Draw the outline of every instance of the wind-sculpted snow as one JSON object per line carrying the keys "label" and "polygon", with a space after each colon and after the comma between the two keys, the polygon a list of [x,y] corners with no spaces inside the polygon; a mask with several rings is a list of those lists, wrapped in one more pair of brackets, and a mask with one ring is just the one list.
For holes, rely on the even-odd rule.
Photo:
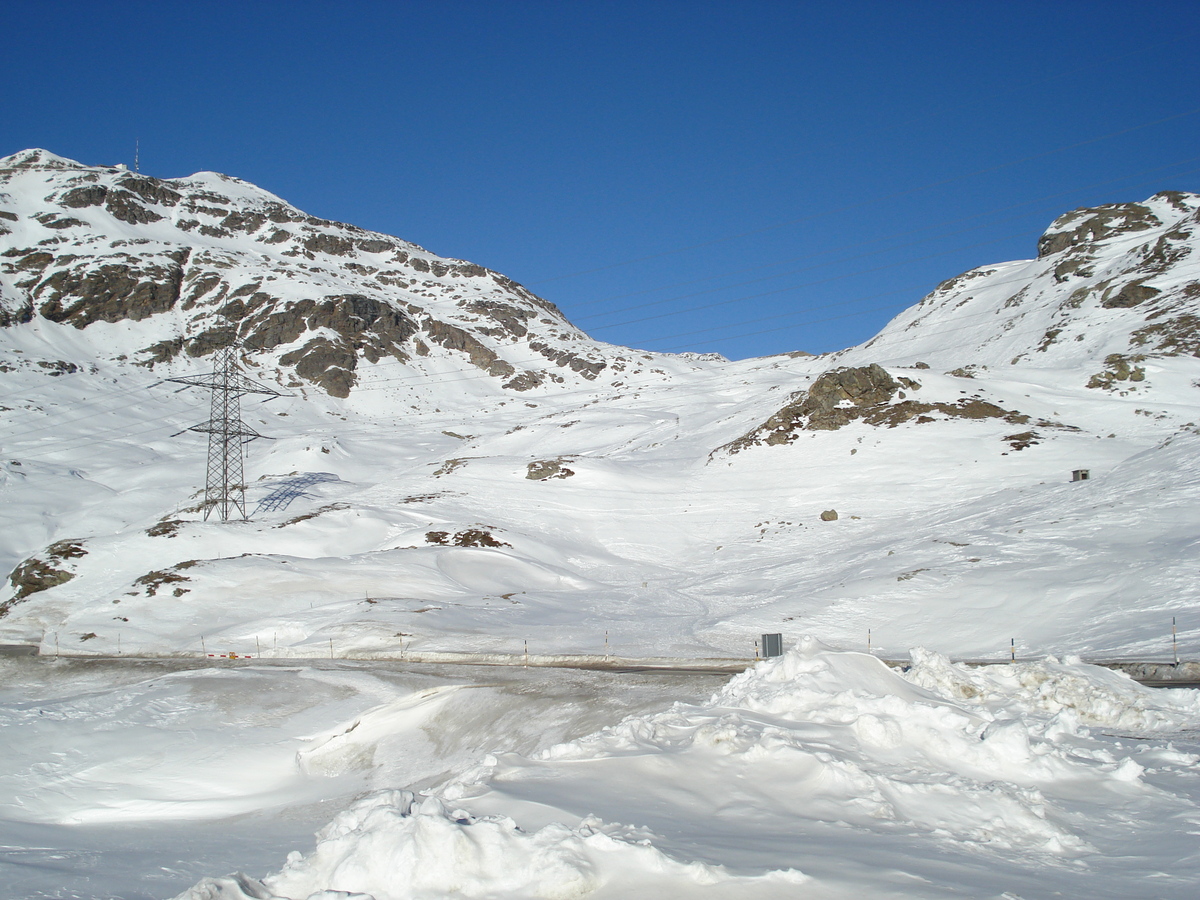
{"label": "wind-sculpted snow", "polygon": [[[376,900],[434,900],[438,898],[541,898],[557,900],[586,897],[619,885],[625,896],[648,896],[650,891],[687,891],[689,886],[710,886],[726,881],[720,871],[704,864],[676,862],[646,843],[615,839],[600,829],[602,822],[585,820],[574,828],[552,823],[529,833],[504,816],[477,817],[448,807],[436,798],[416,799],[410,791],[389,791],[369,796],[341,814],[317,835],[317,849],[308,857],[295,852],[281,872],[258,882],[242,876],[204,881],[180,896],[179,900],[241,900],[245,898],[299,898],[356,896]],[[767,879],[772,883],[796,883],[803,879],[784,875]]]}
{"label": "wind-sculpted snow", "polygon": [[[1049,896],[1135,897],[1147,872],[1158,872],[1157,896],[1182,896],[1199,880],[1188,835],[1163,824],[1200,821],[1195,753],[1174,748],[1171,740],[1200,727],[1200,693],[1187,690],[1156,692],[1104,669],[1056,660],[970,669],[917,649],[910,670],[900,673],[867,654],[837,652],[807,638],[796,649],[737,676],[705,703],[679,703],[528,756],[494,757],[423,800],[406,791],[383,791],[360,800],[318,834],[315,851],[292,855],[281,871],[260,881],[206,880],[181,899],[309,898],[338,890],[388,900],[453,896],[502,900],[530,897],[657,897],[666,883],[670,897],[848,897]],[[1143,734],[1136,742],[1114,738],[1105,732],[1134,728]]]}

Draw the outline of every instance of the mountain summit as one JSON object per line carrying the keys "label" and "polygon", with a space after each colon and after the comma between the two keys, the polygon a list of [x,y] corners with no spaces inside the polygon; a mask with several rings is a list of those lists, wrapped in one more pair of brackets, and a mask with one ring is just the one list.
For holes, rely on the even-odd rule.
{"label": "mountain summit", "polygon": [[96,323],[120,324],[131,343],[96,342],[95,355],[156,369],[183,358],[203,357],[236,341],[261,365],[286,372],[290,385],[311,384],[344,399],[368,369],[382,362],[418,376],[462,369],[489,376],[500,389],[521,392],[547,382],[575,384],[594,379],[613,362],[547,302],[502,275],[465,261],[441,258],[410,242],[304,214],[268,192],[222,174],[200,173],[187,178],[157,179],[116,167],[89,167],[37,149],[0,159],[0,232],[4,263],[0,294],[0,325],[22,325],[36,320],[70,326],[85,333]]}

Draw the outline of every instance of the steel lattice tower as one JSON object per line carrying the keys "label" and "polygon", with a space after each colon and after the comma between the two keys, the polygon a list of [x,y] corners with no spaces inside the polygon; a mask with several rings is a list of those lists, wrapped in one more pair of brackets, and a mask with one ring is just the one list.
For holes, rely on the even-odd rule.
{"label": "steel lattice tower", "polygon": [[236,348],[231,347],[216,351],[214,371],[201,375],[170,378],[165,380],[193,387],[208,388],[211,393],[211,409],[209,420],[184,430],[209,434],[204,512],[204,520],[215,510],[219,510],[221,521],[228,521],[232,513],[248,520],[245,497],[243,446],[253,440],[263,436],[243,422],[240,415],[240,397],[245,394],[264,394],[269,399],[285,395],[247,377],[239,370]]}

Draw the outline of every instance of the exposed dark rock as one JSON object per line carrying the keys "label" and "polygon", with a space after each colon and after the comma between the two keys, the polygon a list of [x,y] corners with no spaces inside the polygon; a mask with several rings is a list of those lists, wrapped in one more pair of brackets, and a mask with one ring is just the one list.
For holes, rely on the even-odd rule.
{"label": "exposed dark rock", "polygon": [[[159,588],[169,584],[177,584],[190,581],[190,578],[172,570],[150,571],[134,580],[134,585],[143,588],[148,596],[156,596]],[[177,588],[172,592],[176,596],[180,596],[188,590]],[[189,567],[184,564],[172,568]]]}
{"label": "exposed dark rock", "polygon": [[537,352],[560,367],[567,367],[578,373],[589,380],[593,380],[608,366],[604,360],[589,360],[579,356],[567,350],[557,349],[539,341],[531,341],[529,345],[531,349]]}
{"label": "exposed dark rock", "polygon": [[1126,284],[1114,291],[1111,289],[1106,292],[1100,304],[1106,308],[1126,308],[1136,306],[1147,300],[1156,296],[1160,293],[1158,289],[1146,286],[1140,281],[1134,281]]}
{"label": "exposed dark rock", "polygon": [[1063,283],[1072,277],[1087,278],[1093,274],[1092,258],[1085,253],[1077,255],[1070,255],[1056,266],[1053,273],[1056,283]]}
{"label": "exposed dark rock", "polygon": [[31,294],[41,301],[39,312],[46,319],[83,328],[97,321],[116,322],[129,319],[140,320],[172,308],[178,300],[182,278],[182,266],[188,251],[181,250],[168,254],[168,263],[151,258],[138,265],[111,262],[89,270],[86,266],[70,269],[58,269],[38,284]]}
{"label": "exposed dark rock", "polygon": [[821,512],[820,517],[821,521],[826,521],[826,522],[838,520],[839,516],[835,509],[831,509]]}
{"label": "exposed dark rock", "polygon": [[368,253],[382,253],[392,249],[394,245],[389,240],[375,239],[358,239],[353,244],[361,251]]}
{"label": "exposed dark rock", "polygon": [[[1173,315],[1153,315],[1147,318],[1157,320],[1133,332],[1131,336],[1131,343],[1135,346],[1147,346],[1166,355],[1190,355],[1200,357],[1200,317],[1192,313],[1180,313]],[[1196,294],[1200,294],[1200,283],[1194,283],[1184,288],[1185,297],[1189,288],[1196,288]]]}
{"label": "exposed dark rock", "polygon": [[146,224],[161,220],[162,216],[138,203],[131,192],[114,190],[108,193],[104,207],[116,218],[129,224]]}
{"label": "exposed dark rock", "polygon": [[118,185],[136,194],[144,201],[149,203],[171,207],[175,206],[181,199],[181,195],[162,181],[155,178],[133,174],[128,174],[116,180]]}
{"label": "exposed dark rock", "polygon": [[1105,359],[1105,370],[1092,376],[1087,383],[1088,388],[1112,389],[1118,381],[1142,382],[1145,378],[1145,368],[1135,364],[1144,361],[1145,356],[1141,355],[1127,356],[1120,354],[1110,354]]}
{"label": "exposed dark rock", "polygon": [[518,374],[502,384],[502,388],[518,391],[524,391],[532,389],[541,385],[545,379],[542,373],[528,370]]}
{"label": "exposed dark rock", "polygon": [[188,340],[184,346],[185,352],[191,357],[198,357],[208,355],[218,350],[231,346],[237,338],[236,330],[231,326],[221,325],[210,328]]}
{"label": "exposed dark rock", "polygon": [[443,475],[449,474],[467,463],[467,458],[451,458],[444,461],[438,469],[433,472],[433,477],[440,477]]}
{"label": "exposed dark rock", "polygon": [[541,460],[530,462],[527,466],[527,473],[526,478],[530,480],[544,481],[552,479],[564,479],[572,476],[576,473],[564,465],[566,458],[557,458],[559,459]]}
{"label": "exposed dark rock", "polygon": [[86,225],[86,223],[78,219],[67,217],[62,217],[55,213],[45,213],[33,217],[40,223],[46,227],[58,230],[73,227],[77,227]]}
{"label": "exposed dark rock", "polygon": [[1002,441],[1008,442],[1012,449],[1019,451],[1036,444],[1040,442],[1040,435],[1033,431],[1026,431],[1021,433],[1005,436]]}
{"label": "exposed dark rock", "polygon": [[353,349],[343,341],[332,341],[324,337],[318,337],[307,342],[302,348],[283,355],[280,359],[281,364],[294,367],[298,376],[319,386],[332,396],[343,398],[348,397],[350,390],[356,382],[357,357]]}
{"label": "exposed dark rock", "polygon": [[244,212],[232,211],[220,223],[222,228],[232,231],[238,231],[253,234],[268,220],[264,214],[257,212]]}
{"label": "exposed dark rock", "polygon": [[146,534],[153,537],[165,537],[172,538],[177,536],[178,532],[185,522],[179,519],[167,519],[159,522],[147,529]]}
{"label": "exposed dark rock", "polygon": [[43,251],[13,249],[4,252],[4,257],[19,258],[19,262],[8,264],[15,271],[40,271],[45,269],[55,258],[53,254]]}
{"label": "exposed dark rock", "polygon": [[0,327],[9,327],[30,322],[33,318],[34,314],[34,307],[30,300],[13,308],[0,307]]}
{"label": "exposed dark rock", "polygon": [[[465,354],[474,366],[498,379],[506,390],[521,391],[564,379],[555,365],[594,380],[608,365],[586,342],[566,347],[555,327],[566,323],[555,306],[508,279],[470,261],[438,259],[408,242],[307,215],[278,202],[234,199],[189,180],[165,181],[116,167],[97,169],[58,162],[42,153],[13,158],[12,168],[44,166],[72,170],[46,199],[39,221],[49,227],[87,229],[88,223],[66,217],[68,210],[104,209],[120,221],[135,225],[161,221],[169,208],[182,243],[203,235],[224,238],[248,233],[264,244],[288,244],[264,258],[232,247],[205,246],[165,253],[160,237],[102,236],[54,235],[27,250],[5,250],[13,290],[0,309],[0,326],[45,319],[82,328],[96,322],[139,321],[166,311],[205,311],[188,317],[172,338],[161,334],[135,357],[135,364],[152,367],[186,354],[198,358],[239,341],[251,352],[279,349],[298,376],[342,397],[355,385],[361,359],[373,364],[388,357],[403,361],[435,344]],[[358,277],[363,294],[284,301],[270,282],[324,286],[332,275]],[[552,326],[533,349],[555,366],[538,363],[524,372],[505,359],[501,346],[530,340],[542,325]],[[465,317],[439,320],[408,300],[411,295],[461,300]],[[271,271],[249,286],[233,276],[248,263]],[[217,325],[213,313],[228,318],[233,326]],[[377,295],[383,284],[400,291]],[[280,253],[295,259],[274,265]],[[316,253],[341,258],[313,260]],[[32,302],[21,306],[22,291]]]}
{"label": "exposed dark rock", "polygon": [[322,232],[313,235],[304,241],[304,247],[313,252],[321,252],[333,255],[343,256],[348,255],[354,250],[354,242],[348,239]]}
{"label": "exposed dark rock", "polygon": [[42,554],[31,557],[17,566],[8,577],[14,592],[12,596],[0,606],[0,619],[7,615],[11,607],[32,595],[66,583],[75,577],[75,572],[61,566],[68,560],[81,558],[87,554],[81,540],[63,540],[50,545]]}
{"label": "exposed dark rock", "polygon": [[840,368],[824,373],[815,380],[809,390],[793,394],[790,402],[760,426],[726,447],[733,453],[756,444],[778,445],[793,442],[801,430],[835,430],[861,416],[862,407],[885,405],[899,389],[899,385],[878,363],[864,367]]}
{"label": "exposed dark rock", "polygon": [[[835,369],[820,376],[807,391],[794,393],[788,403],[765,422],[745,435],[717,449],[714,454],[724,450],[732,454],[753,446],[790,444],[804,431],[836,430],[855,420],[869,425],[893,427],[909,421],[921,424],[937,421],[936,415],[949,418],[979,419],[996,418],[1014,424],[1027,424],[1031,417],[978,398],[963,398],[954,403],[942,402],[924,402],[903,399],[893,402],[901,386],[880,366],[873,364],[866,367]],[[906,378],[905,387],[917,384]]]}
{"label": "exposed dark rock", "polygon": [[64,206],[71,208],[83,208],[102,205],[105,201],[109,192],[107,187],[100,185],[86,185],[71,189],[62,196],[59,202]]}
{"label": "exposed dark rock", "polygon": [[534,312],[502,302],[490,300],[476,300],[466,304],[467,310],[484,316],[500,325],[502,330],[493,330],[493,336],[503,336],[507,335],[519,338],[528,335],[527,320],[535,316]]}
{"label": "exposed dark rock", "polygon": [[1109,204],[1093,208],[1080,208],[1058,217],[1038,241],[1038,257],[1043,258],[1081,244],[1091,243],[1105,239],[1115,234],[1146,230],[1162,223],[1147,206],[1137,203]]}
{"label": "exposed dark rock", "polygon": [[41,360],[37,362],[38,367],[47,370],[49,375],[54,376],[59,376],[65,374],[73,374],[81,370],[79,366],[71,362],[60,360],[51,361],[45,360]]}
{"label": "exposed dark rock", "polygon": [[200,299],[215,288],[223,284],[223,278],[216,272],[206,272],[192,278],[187,294],[182,300],[180,309],[189,310],[195,306]]}
{"label": "exposed dark rock", "polygon": [[465,547],[486,548],[511,547],[511,544],[498,540],[485,525],[460,531],[451,536],[449,532],[441,531],[431,531],[426,534],[427,543]]}
{"label": "exposed dark rock", "polygon": [[516,373],[514,367],[480,342],[466,331],[442,321],[430,318],[423,323],[423,330],[431,341],[449,349],[465,352],[473,365],[494,376],[506,378]]}

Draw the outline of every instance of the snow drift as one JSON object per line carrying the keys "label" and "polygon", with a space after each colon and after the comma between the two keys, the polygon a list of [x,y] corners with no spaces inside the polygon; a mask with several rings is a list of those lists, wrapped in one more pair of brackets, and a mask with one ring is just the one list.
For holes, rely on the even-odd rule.
{"label": "snow drift", "polygon": [[[1197,879],[1187,835],[1139,832],[1165,816],[1200,822],[1195,767],[1200,757],[1171,743],[1200,726],[1200,694],[1190,690],[1153,691],[1114,673],[1070,660],[969,668],[918,649],[907,672],[895,671],[867,654],[838,652],[807,638],[794,650],[736,677],[706,702],[638,716],[528,757],[500,755],[421,800],[408,791],[384,791],[362,798],[320,833],[315,851],[292,855],[281,871],[258,882],[243,877],[203,881],[179,900],[325,897],[341,891],[387,900],[444,897],[653,897],[669,882],[671,896],[986,896],[1004,883],[1018,895],[1036,885],[1073,895],[1140,896],[1134,886],[1147,870],[1162,872],[1161,888]],[[1137,741],[1115,738],[1136,729]]]}

